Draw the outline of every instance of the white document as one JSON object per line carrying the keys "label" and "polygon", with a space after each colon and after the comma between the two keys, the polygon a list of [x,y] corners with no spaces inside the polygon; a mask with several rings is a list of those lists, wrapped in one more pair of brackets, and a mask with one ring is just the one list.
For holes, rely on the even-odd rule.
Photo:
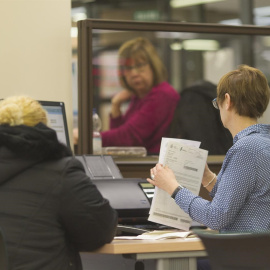
{"label": "white document", "polygon": [[157,230],[153,231],[147,232],[137,236],[115,236],[114,239],[118,239],[123,240],[123,239],[132,240],[159,240],[170,239],[181,238],[185,239],[188,237],[190,237],[195,238],[196,236],[193,232],[189,231],[180,231],[174,230],[176,231],[168,230]]}
{"label": "white document", "polygon": [[[199,148],[200,142],[191,141],[178,139],[162,138],[159,160],[160,164],[167,165],[172,169],[179,184],[189,189],[193,194],[198,195],[200,190],[201,183],[207,158],[208,151]],[[148,220],[176,228],[188,231],[192,221],[188,214],[185,213],[171,198],[168,193],[156,187],[150,210],[150,214]]]}
{"label": "white document", "polygon": [[168,145],[169,142],[176,142],[191,146],[198,148],[200,147],[201,142],[197,141],[187,140],[183,139],[171,138],[163,137],[161,141],[160,151],[159,158],[159,163],[164,164],[164,161]]}

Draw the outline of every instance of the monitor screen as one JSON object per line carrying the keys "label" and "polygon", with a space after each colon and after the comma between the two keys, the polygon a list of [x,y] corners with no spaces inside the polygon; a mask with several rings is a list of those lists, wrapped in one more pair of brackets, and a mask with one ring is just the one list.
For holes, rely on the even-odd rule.
{"label": "monitor screen", "polygon": [[42,106],[47,112],[49,121],[48,126],[56,131],[58,139],[61,143],[63,143],[69,147],[70,147],[70,143],[66,117],[65,106],[63,102],[51,101],[39,101]]}

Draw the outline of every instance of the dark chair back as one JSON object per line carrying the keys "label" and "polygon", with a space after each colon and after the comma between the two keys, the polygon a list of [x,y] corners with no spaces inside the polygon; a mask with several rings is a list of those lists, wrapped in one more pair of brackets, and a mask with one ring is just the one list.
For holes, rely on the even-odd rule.
{"label": "dark chair back", "polygon": [[198,236],[202,241],[205,247],[209,257],[212,270],[270,270],[270,233],[254,233],[224,234],[204,232],[196,232]]}
{"label": "dark chair back", "polygon": [[0,230],[0,269],[3,270],[8,270],[8,257],[6,247],[4,236],[1,229]]}
{"label": "dark chair back", "polygon": [[219,110],[215,109],[212,104],[212,100],[216,97],[216,85],[206,81],[200,81],[193,85],[184,89],[180,94],[180,100],[174,114],[174,117],[170,127],[169,136],[170,137],[199,141],[201,142],[200,148],[207,150],[209,155],[225,155],[228,150],[232,145],[233,141],[232,136],[228,129],[224,128],[220,118]]}

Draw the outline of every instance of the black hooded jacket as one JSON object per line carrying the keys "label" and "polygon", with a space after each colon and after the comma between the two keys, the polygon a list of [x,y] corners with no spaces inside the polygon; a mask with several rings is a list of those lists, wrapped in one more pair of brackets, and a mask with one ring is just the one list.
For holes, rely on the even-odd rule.
{"label": "black hooded jacket", "polygon": [[184,89],[181,93],[181,98],[175,111],[173,122],[171,123],[170,137],[199,141],[201,142],[200,148],[207,150],[209,155],[225,155],[233,143],[232,135],[230,134],[229,130],[224,127],[221,121],[219,110],[215,109],[212,104],[212,100],[216,97],[216,85],[206,81],[200,81],[191,86]]}
{"label": "black hooded jacket", "polygon": [[8,252],[10,269],[15,270],[19,269],[32,270],[77,270],[82,269],[79,255],[79,251],[91,251],[109,242],[113,239],[117,222],[117,213],[103,197],[85,173],[83,166],[71,153],[68,148],[58,142],[55,131],[42,124],[33,127],[21,126],[11,127],[7,125],[0,125],[0,225],[6,240]]}

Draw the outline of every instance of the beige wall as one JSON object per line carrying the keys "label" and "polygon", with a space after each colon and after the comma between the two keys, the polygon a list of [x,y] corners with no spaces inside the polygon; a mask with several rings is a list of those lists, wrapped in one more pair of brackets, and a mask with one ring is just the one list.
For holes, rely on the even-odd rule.
{"label": "beige wall", "polygon": [[71,55],[70,24],[71,0],[0,0],[0,98],[4,98],[11,95],[26,94],[36,99],[47,100],[64,101],[66,105],[68,123],[70,131],[72,130],[72,100],[71,77]]}

